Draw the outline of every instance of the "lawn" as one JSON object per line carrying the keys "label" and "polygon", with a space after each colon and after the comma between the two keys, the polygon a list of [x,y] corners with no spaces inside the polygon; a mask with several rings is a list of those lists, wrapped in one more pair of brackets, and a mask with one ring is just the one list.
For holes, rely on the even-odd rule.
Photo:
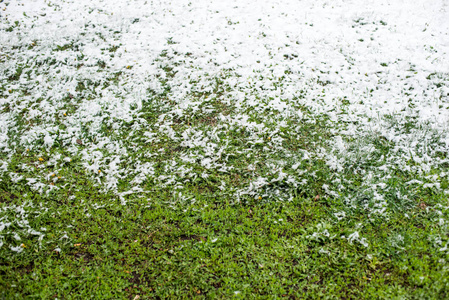
{"label": "lawn", "polygon": [[0,0],[0,299],[104,299],[227,298],[446,299],[449,295],[449,21],[446,1],[418,1],[405,5],[400,1],[217,1],[174,1]]}

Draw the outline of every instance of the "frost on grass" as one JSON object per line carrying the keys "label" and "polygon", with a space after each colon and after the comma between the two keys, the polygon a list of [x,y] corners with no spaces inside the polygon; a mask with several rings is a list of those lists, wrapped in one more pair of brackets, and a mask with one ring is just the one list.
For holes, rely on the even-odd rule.
{"label": "frost on grass", "polygon": [[[333,213],[338,222],[355,211],[366,211],[370,217],[387,217],[389,212],[408,209],[417,205],[420,193],[432,193],[438,198],[448,194],[448,169],[449,129],[448,18],[444,1],[416,1],[406,6],[398,1],[357,2],[297,1],[252,1],[247,3],[215,1],[133,1],[118,1],[34,1],[2,1],[0,24],[0,183],[7,196],[13,191],[34,193],[47,197],[72,193],[82,188],[76,178],[104,193],[115,195],[124,205],[131,196],[168,199],[173,206],[200,197],[232,203],[258,201],[287,201],[296,197],[313,198],[340,203]],[[2,203],[2,234],[14,236],[24,232],[7,225],[16,220],[6,210],[22,203],[17,198],[15,204]],[[363,238],[353,235],[349,240],[365,244]]]}

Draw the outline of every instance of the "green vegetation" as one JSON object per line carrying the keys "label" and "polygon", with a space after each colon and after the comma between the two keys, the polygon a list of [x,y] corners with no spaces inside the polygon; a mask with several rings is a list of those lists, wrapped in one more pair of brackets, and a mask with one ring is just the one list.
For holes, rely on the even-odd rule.
{"label": "green vegetation", "polygon": [[[443,120],[437,125],[419,109],[447,110],[448,73],[438,72],[422,75],[411,62],[382,58],[372,70],[358,69],[358,58],[366,66],[365,56],[339,46],[329,51],[342,59],[331,69],[324,60],[312,66],[304,63],[299,41],[267,50],[269,64],[260,57],[255,68],[243,77],[236,68],[223,68],[208,51],[204,57],[178,46],[177,38],[165,38],[163,48],[142,64],[129,55],[120,35],[141,30],[125,27],[146,24],[149,19],[122,20],[118,23],[96,24],[97,16],[55,44],[41,40],[12,39],[0,60],[6,67],[0,69],[0,172],[0,299],[252,299],[449,299],[449,161]],[[358,19],[348,29],[387,27],[386,21]],[[28,29],[21,22],[4,19],[4,32],[11,35]],[[265,28],[256,38],[267,39],[274,34]],[[238,26],[240,21],[226,19],[227,26]],[[356,38],[365,44],[374,38]],[[397,108],[383,111],[390,104]]]}
{"label": "green vegetation", "polygon": [[[393,163],[387,159],[394,150],[394,143],[375,135],[347,141],[351,147],[344,163],[344,171],[338,174],[319,155],[300,160],[305,150],[328,146],[333,137],[330,126],[347,126],[343,124],[334,124],[324,116],[315,115],[304,107],[298,105],[303,117],[286,119],[281,144],[271,144],[273,137],[263,136],[267,147],[260,145],[252,156],[243,151],[251,137],[241,128],[230,130],[221,136],[235,154],[229,161],[230,172],[213,172],[206,178],[196,178],[181,188],[183,197],[149,179],[144,179],[145,194],[119,196],[112,192],[104,192],[96,182],[95,175],[83,167],[82,156],[74,156],[61,167],[47,162],[50,157],[69,155],[62,140],[44,156],[42,152],[22,149],[13,155],[9,168],[19,173],[24,171],[23,164],[30,166],[26,174],[37,176],[45,167],[49,182],[59,187],[47,193],[35,193],[25,184],[15,184],[6,176],[2,177],[0,197],[3,211],[9,220],[29,220],[28,226],[13,225],[27,237],[17,241],[12,233],[5,236],[4,244],[16,244],[24,250],[19,253],[1,247],[1,296],[6,299],[19,298],[67,299],[76,298],[132,299],[161,298],[303,298],[423,298],[442,299],[448,296],[448,252],[440,250],[448,243],[447,210],[443,205],[448,196],[431,188],[409,189],[406,183],[417,176],[413,171],[395,169],[391,176],[376,180],[392,188],[385,196],[387,215],[376,215],[376,189],[362,174]],[[189,150],[168,138],[163,138],[157,143],[144,143],[143,133],[128,137],[135,123],[120,124],[120,131],[104,124],[100,132],[115,140],[125,140],[124,145],[137,149],[131,156],[144,159],[144,154],[165,149],[159,161],[178,161]],[[206,131],[223,126],[218,113],[231,116],[237,109],[216,100],[202,101],[211,95],[194,92],[194,97],[202,100],[201,105],[212,107],[208,114],[194,113],[172,121],[172,129],[181,132],[191,127]],[[264,176],[274,179],[269,163],[284,160],[284,171],[293,176],[296,169],[304,170],[300,177],[308,182],[295,188],[282,182],[263,185],[256,196],[236,201],[229,190]],[[151,101],[140,110],[140,117],[155,125],[161,112],[166,110],[164,94],[158,95],[150,91]],[[249,107],[244,107],[245,113],[255,120],[264,120],[267,127],[276,127],[271,111],[254,111]],[[322,185],[336,185],[340,182],[344,183],[337,198],[327,195]],[[76,144],[81,149],[96,140],[86,128],[83,142]],[[401,130],[416,130],[411,124],[402,125],[390,118],[385,121]],[[28,228],[45,228],[44,236],[25,234]],[[289,200],[276,200],[276,191],[291,193]],[[217,80],[214,96],[227,88],[222,81]],[[163,174],[166,164],[154,164],[155,173]],[[130,189],[129,180],[120,180],[119,189]],[[76,98],[66,97],[67,105],[76,105]],[[197,175],[205,171],[200,164],[194,164]],[[19,120],[17,132],[29,125]],[[410,194],[409,198],[399,197],[397,193]],[[223,180],[227,188],[223,190],[218,186]],[[379,178],[385,175],[376,171]]]}
{"label": "green vegetation", "polygon": [[[447,238],[445,231],[433,221],[439,216],[434,209],[427,211],[425,201],[436,201],[428,197],[408,212],[408,219],[401,213],[393,214],[386,220],[370,220],[362,213],[347,217],[344,222],[330,221],[329,203],[318,198],[295,198],[292,202],[231,205],[218,199],[209,199],[197,194],[196,202],[169,208],[170,199],[146,199],[130,201],[124,206],[110,196],[99,194],[95,188],[86,184],[78,196],[84,202],[64,200],[63,192],[57,198],[47,199],[48,210],[30,222],[36,226],[46,226],[48,232],[60,232],[69,223],[72,227],[67,239],[53,241],[50,233],[41,247],[31,241],[24,241],[25,252],[9,253],[2,248],[1,282],[3,298],[81,298],[133,298],[139,294],[141,299],[160,297],[193,298],[220,298],[241,297],[272,298],[276,295],[294,298],[396,298],[445,299],[449,288],[448,270],[441,261],[449,259],[445,252],[434,246],[436,239]],[[351,243],[341,237],[350,235],[356,231],[365,237],[370,246],[366,247],[356,242]],[[2,198],[11,204],[25,200],[3,191]],[[58,244],[61,252],[53,251]]]}

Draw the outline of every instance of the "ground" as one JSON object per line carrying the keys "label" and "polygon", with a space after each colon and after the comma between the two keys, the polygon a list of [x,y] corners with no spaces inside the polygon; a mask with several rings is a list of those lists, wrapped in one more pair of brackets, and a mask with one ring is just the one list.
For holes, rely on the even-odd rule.
{"label": "ground", "polygon": [[398,298],[441,299],[449,297],[449,21],[446,1],[352,1],[170,1],[4,0],[0,4],[0,294],[4,298],[112,299],[181,298]]}

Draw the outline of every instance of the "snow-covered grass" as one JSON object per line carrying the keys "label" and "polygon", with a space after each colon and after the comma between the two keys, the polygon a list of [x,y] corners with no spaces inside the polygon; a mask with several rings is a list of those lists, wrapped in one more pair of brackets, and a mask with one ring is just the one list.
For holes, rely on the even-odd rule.
{"label": "snow-covered grass", "polygon": [[[334,295],[357,297],[420,295],[440,297],[447,294],[449,160],[449,8],[444,1],[258,1],[42,1],[4,1],[0,2],[0,249],[6,296],[39,293],[42,297],[92,294],[95,286],[115,297],[134,296],[137,292],[146,297],[191,296],[228,297],[232,295],[314,295],[329,292]],[[54,287],[59,280],[67,282],[63,287]]]}

